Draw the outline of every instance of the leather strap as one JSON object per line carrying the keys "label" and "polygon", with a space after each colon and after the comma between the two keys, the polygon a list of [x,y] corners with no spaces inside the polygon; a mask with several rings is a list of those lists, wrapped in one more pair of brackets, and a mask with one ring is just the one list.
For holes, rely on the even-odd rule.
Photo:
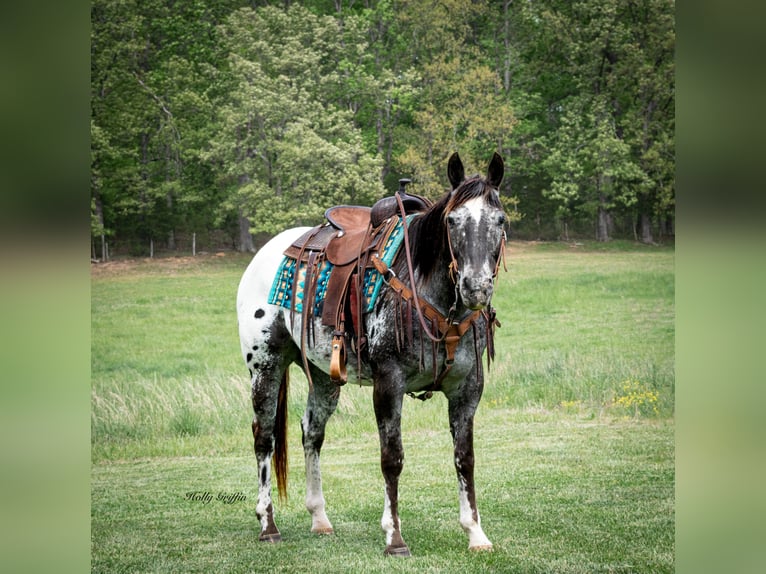
{"label": "leather strap", "polygon": [[[434,382],[426,391],[426,395],[440,388],[443,381],[453,364],[457,347],[460,341],[465,334],[475,323],[482,314],[481,310],[474,311],[459,322],[452,322],[430,303],[418,297],[418,302],[423,315],[430,323],[438,335],[437,341],[444,343],[446,356],[444,367],[439,374],[435,376]],[[404,301],[409,304],[415,297],[413,291],[396,276],[385,263],[379,258],[378,254],[373,254],[371,258],[373,265],[382,276],[391,289]]]}
{"label": "leather strap", "polygon": [[[301,352],[303,364],[310,390],[313,390],[313,383],[309,368],[308,359],[306,353],[306,348],[307,338],[310,337],[313,330],[313,310],[314,302],[312,288],[313,283],[312,278],[317,257],[316,252],[311,251],[306,266],[306,270],[304,282],[304,295],[302,303],[301,332]],[[295,282],[298,283],[297,272]],[[296,262],[297,267],[301,262]]]}

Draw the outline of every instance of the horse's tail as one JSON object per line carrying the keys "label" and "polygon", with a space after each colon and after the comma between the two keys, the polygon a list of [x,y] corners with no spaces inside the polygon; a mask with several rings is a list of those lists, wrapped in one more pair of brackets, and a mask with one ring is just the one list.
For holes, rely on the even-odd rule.
{"label": "horse's tail", "polygon": [[274,433],[275,437],[274,456],[273,460],[274,470],[276,475],[279,498],[283,502],[287,500],[288,444],[287,430],[288,416],[287,401],[289,385],[289,369],[285,369],[281,382],[279,391]]}

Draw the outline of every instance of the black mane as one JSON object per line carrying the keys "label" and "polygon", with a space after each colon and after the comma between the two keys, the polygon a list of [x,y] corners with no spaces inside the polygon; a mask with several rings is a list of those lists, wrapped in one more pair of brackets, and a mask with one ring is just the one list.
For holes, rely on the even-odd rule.
{"label": "black mane", "polygon": [[453,210],[461,206],[471,199],[483,196],[488,203],[494,207],[502,208],[497,194],[492,186],[483,178],[477,175],[463,181],[455,190],[446,193],[429,209],[413,221],[410,230],[410,242],[414,267],[419,270],[424,279],[428,278],[433,272],[437,263],[449,257],[449,250],[447,236],[446,216]]}

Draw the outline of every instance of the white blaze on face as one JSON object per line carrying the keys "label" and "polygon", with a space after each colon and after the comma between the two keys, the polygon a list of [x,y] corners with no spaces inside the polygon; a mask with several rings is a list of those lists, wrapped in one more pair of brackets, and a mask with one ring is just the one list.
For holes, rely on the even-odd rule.
{"label": "white blaze on face", "polygon": [[481,197],[477,197],[464,202],[466,203],[462,206],[468,213],[470,218],[475,222],[477,226],[480,221],[484,210],[485,201]]}
{"label": "white blaze on face", "polygon": [[[482,218],[486,216],[486,203],[483,198],[479,197],[469,200],[450,214],[450,218],[455,222],[451,227],[453,233],[458,232],[461,246],[463,246],[468,242],[483,242],[490,238],[479,236],[482,229]],[[459,264],[463,267],[462,271],[463,275],[474,277],[491,276],[493,271],[489,258],[483,256],[482,261],[460,261],[460,257],[456,255]]]}
{"label": "white blaze on face", "polygon": [[448,219],[452,249],[458,265],[460,294],[464,304],[472,309],[480,309],[487,305],[491,296],[494,270],[493,254],[501,235],[501,229],[492,215],[493,208],[489,207],[484,198],[478,197],[469,200],[449,214]]}

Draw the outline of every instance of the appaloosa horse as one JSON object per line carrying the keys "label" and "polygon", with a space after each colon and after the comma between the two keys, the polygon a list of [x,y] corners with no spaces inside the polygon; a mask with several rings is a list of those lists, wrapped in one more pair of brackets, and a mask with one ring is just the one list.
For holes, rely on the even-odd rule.
{"label": "appaloosa horse", "polygon": [[[482,355],[487,349],[488,361],[494,354],[492,339],[496,320],[490,304],[499,262],[503,255],[506,217],[499,201],[498,188],[504,173],[503,159],[495,152],[485,177],[465,178],[463,164],[456,153],[449,159],[448,174],[452,189],[428,208],[411,216],[403,246],[389,268],[378,259],[375,267],[386,278],[372,309],[362,315],[359,361],[348,360],[349,380],[371,387],[381,449],[381,467],[385,482],[385,500],[381,524],[386,536],[385,554],[405,556],[410,554],[402,536],[398,507],[398,483],[404,460],[401,433],[402,402],[406,394],[420,393],[419,399],[439,390],[446,396],[459,490],[459,520],[473,551],[493,548],[482,528],[475,498],[474,477],[473,420],[483,389]],[[307,486],[306,507],[312,518],[312,533],[333,533],[333,528],[326,514],[320,471],[320,454],[327,421],[337,407],[340,387],[329,376],[330,346],[333,332],[314,317],[312,343],[306,346],[301,323],[305,316],[268,301],[284,252],[308,228],[295,228],[280,233],[258,252],[243,275],[237,294],[237,310],[242,353],[251,375],[254,416],[252,424],[259,485],[256,512],[261,524],[260,541],[278,542],[282,538],[275,524],[271,493],[272,455],[280,494],[286,493],[286,435],[288,368],[294,362],[308,370],[310,388],[302,426]]]}

